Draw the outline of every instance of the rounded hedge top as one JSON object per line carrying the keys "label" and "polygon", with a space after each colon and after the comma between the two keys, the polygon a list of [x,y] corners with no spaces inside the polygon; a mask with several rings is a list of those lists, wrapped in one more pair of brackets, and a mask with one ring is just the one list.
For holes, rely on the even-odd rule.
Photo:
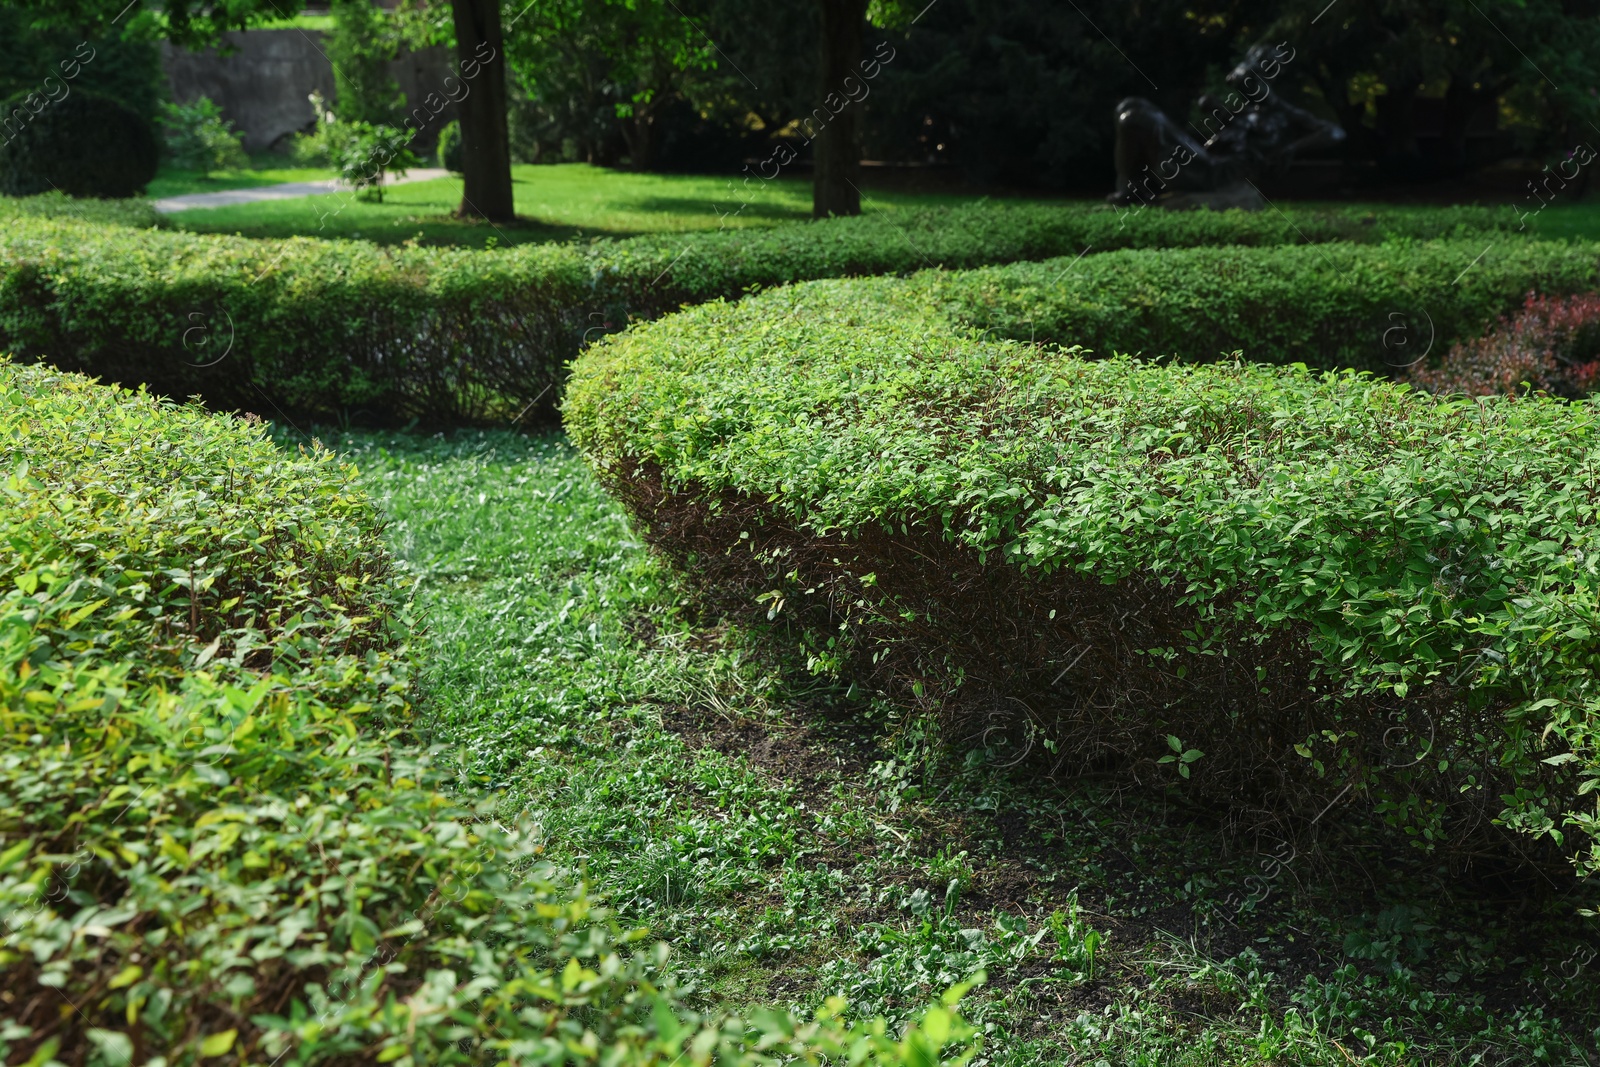
{"label": "rounded hedge top", "polygon": [[664,496],[712,513],[730,501],[749,501],[758,522],[833,544],[873,545],[899,531],[944,541],[993,566],[1170,590],[1176,606],[1200,619],[1193,643],[1208,648],[1290,631],[1307,647],[1318,688],[1365,708],[1375,702],[1466,699],[1495,716],[1493,774],[1517,779],[1501,819],[1519,830],[1589,842],[1586,870],[1600,872],[1600,824],[1587,797],[1600,781],[1600,513],[1594,478],[1600,463],[1600,407],[1534,398],[1446,402],[1364,374],[1234,362],[1161,365],[1122,357],[1083,359],[1078,350],[983,339],[913,280],[886,278],[810,283],[687,310],[598,343],[576,362],[564,407],[567,428],[605,480],[645,500]]}
{"label": "rounded hedge top", "polygon": [[81,91],[73,91],[54,101],[33,90],[9,98],[0,108],[6,139],[0,146],[0,192],[19,197],[57,190],[72,196],[122,198],[139,195],[155,175],[159,160],[159,142],[149,121],[114,99]]}

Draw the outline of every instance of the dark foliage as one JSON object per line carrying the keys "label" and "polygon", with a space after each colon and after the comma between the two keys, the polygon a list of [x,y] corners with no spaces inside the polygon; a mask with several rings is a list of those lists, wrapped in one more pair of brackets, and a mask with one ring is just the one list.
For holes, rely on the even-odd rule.
{"label": "dark foliage", "polygon": [[121,198],[139,195],[158,170],[160,145],[150,121],[114,99],[76,90],[55,101],[31,91],[14,96],[0,106],[8,138],[0,148],[0,192],[17,197],[59,191],[73,196]]}

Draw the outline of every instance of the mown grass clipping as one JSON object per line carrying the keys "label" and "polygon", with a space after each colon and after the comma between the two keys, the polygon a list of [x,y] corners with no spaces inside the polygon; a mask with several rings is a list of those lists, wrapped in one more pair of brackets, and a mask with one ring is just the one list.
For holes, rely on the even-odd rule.
{"label": "mown grass clipping", "polygon": [[576,365],[564,408],[568,430],[653,544],[717,611],[788,626],[815,669],[841,672],[909,707],[943,716],[953,741],[1065,774],[1112,772],[1226,801],[1236,814],[1301,826],[1354,809],[1379,812],[1423,847],[1515,840],[1526,855],[1596,869],[1600,639],[1596,408],[1533,397],[1443,401],[1361,373],[1230,362],[1166,365],[990,339],[950,318],[910,281],[873,279],[813,283],[688,310],[595,346]]}

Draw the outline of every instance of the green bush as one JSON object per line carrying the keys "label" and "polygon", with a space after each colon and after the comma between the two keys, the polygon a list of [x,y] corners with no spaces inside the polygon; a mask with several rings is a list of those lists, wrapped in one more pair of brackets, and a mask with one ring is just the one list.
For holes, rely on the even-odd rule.
{"label": "green bush", "polygon": [[406,598],[380,539],[380,518],[335,457],[320,449],[283,452],[255,426],[39,368],[0,363],[0,433],[8,443],[0,526],[0,999],[0,1060],[36,1064],[395,1062],[399,1064],[709,1062],[741,1064],[755,1048],[810,1063],[834,1053],[877,1064],[941,1062],[941,1047],[962,1061],[973,1033],[946,1006],[933,1008],[902,1042],[885,1037],[881,1024],[842,1024],[837,1000],[813,1023],[760,1012],[747,1021],[703,1019],[683,1009],[658,979],[662,954],[607,919],[575,880],[541,861],[537,831],[502,825],[445,794],[450,775],[407,742]]}
{"label": "green bush", "polygon": [[175,166],[204,173],[215,170],[247,166],[249,161],[242,144],[241,136],[233,130],[233,124],[223,118],[220,107],[207,97],[202,96],[189,105],[168,102],[163,105],[160,119],[168,155]]}
{"label": "green bush", "polygon": [[290,143],[290,157],[297,165],[305,167],[322,166],[330,163],[334,147],[330,140],[334,130],[338,125],[338,120],[322,95],[314,90],[307,98],[313,109],[313,133],[296,133]]}
{"label": "green bush", "polygon": [[1564,295],[1600,286],[1600,244],[1548,242],[1497,242],[1488,250],[1480,239],[1420,243],[1403,241],[1367,246],[1341,243],[1239,250],[1220,248],[1123,251],[1076,261],[1065,259],[919,276],[916,282],[957,320],[1001,338],[1081,346],[1096,353],[1122,353],[1196,361],[1227,359],[1236,351],[1255,363],[1302,363],[1317,369],[1357,368],[1390,375],[1420,359],[1430,346],[1435,360],[1457,341],[1477,337],[1498,318],[1520,306],[1530,291]]}
{"label": "green bush", "polygon": [[94,198],[75,199],[59,192],[54,191],[30,197],[0,197],[0,218],[7,221],[28,218],[65,218],[105,226],[124,226],[144,229],[167,226],[165,217],[156,212],[150,201],[142,199],[109,200]]}
{"label": "green bush", "polygon": [[909,272],[929,266],[966,267],[1132,245],[1159,247],[1226,242],[1277,244],[1311,236],[1328,239],[1499,226],[1516,216],[1472,209],[1398,210],[1376,221],[1355,213],[1141,213],[1129,223],[1107,208],[980,204],[774,227],[553,246],[524,246],[496,252],[376,247],[361,242],[263,241],[167,233],[108,234],[62,221],[13,226],[0,236],[0,341],[28,360],[50,355],[63,366],[178,396],[200,395],[217,405],[298,413],[454,420],[531,418],[554,402],[566,363],[591,339],[691,303],[738,295],[750,289],[821,277]]}
{"label": "green bush", "polygon": [[1071,773],[1117,766],[1227,801],[1239,817],[1310,819],[1355,801],[1379,810],[1424,844],[1471,839],[1493,820],[1600,869],[1594,789],[1600,782],[1600,543],[1592,481],[1600,453],[1596,407],[1538,398],[1446,402],[1364,374],[1227,362],[1163,365],[980,337],[928,301],[929,289],[900,279],[816,282],[684,311],[592,347],[575,365],[564,408],[568,431],[652,542],[716,610],[792,625],[815,670],[837,670],[909,707],[944,715],[954,740]]}
{"label": "green bush", "polygon": [[331,159],[343,181],[364,196],[382,202],[385,176],[401,177],[419,162],[408,146],[412,136],[410,131],[383,125],[375,125],[362,121],[342,121],[332,128],[337,133]]}
{"label": "green bush", "polygon": [[160,150],[150,121],[115,100],[82,91],[71,91],[54,102],[33,92],[19,94],[0,104],[0,119],[5,125],[6,140],[0,144],[0,193],[23,197],[57,190],[72,196],[121,198],[138,195],[155,175]]}
{"label": "green bush", "polygon": [[462,146],[460,125],[458,120],[452,120],[440,130],[436,148],[436,153],[439,165],[457,175],[463,172]]}

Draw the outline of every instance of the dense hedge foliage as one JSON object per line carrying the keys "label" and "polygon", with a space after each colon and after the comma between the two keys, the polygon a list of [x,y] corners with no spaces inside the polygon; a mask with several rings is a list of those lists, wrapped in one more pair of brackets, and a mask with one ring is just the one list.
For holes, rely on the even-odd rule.
{"label": "dense hedge foliage", "polygon": [[21,92],[0,104],[0,113],[8,122],[5,141],[0,141],[0,192],[13,196],[29,196],[55,190],[78,197],[130,197],[139,195],[155,176],[159,161],[160,146],[151,120],[114,99],[79,90],[52,101],[36,91]]}
{"label": "dense hedge foliage", "polygon": [[379,518],[344,468],[322,449],[286,454],[251,426],[38,368],[0,364],[0,432],[7,454],[0,525],[0,1026],[0,1061],[120,1067],[128,1063],[575,1063],[755,1062],[758,1049],[812,1063],[825,1055],[881,1064],[941,1062],[938,1050],[952,1040],[959,1058],[971,1032],[947,1007],[935,1007],[902,1042],[885,1037],[882,1026],[840,1024],[837,1005],[804,1025],[781,1013],[705,1021],[682,1009],[656,979],[661,957],[613,926],[574,880],[542,863],[537,832],[504,827],[443,794],[444,775],[398,731],[405,710],[407,606],[379,537]]}
{"label": "dense hedge foliage", "polygon": [[495,252],[409,248],[381,249],[361,242],[263,241],[169,233],[100,232],[64,221],[11,224],[0,238],[0,341],[28,360],[49,355],[62,366],[180,396],[200,394],[219,406],[324,416],[366,413],[367,418],[485,419],[518,415],[530,404],[552,405],[567,362],[589,340],[637,320],[756,287],[824,277],[908,272],[930,266],[963,267],[1130,247],[1253,244],[1481,231],[1510,225],[1515,215],[1481,209],[1397,209],[1378,218],[1351,212],[1188,213],[1136,212],[1126,219],[1106,208],[978,205],[774,227],[555,246],[526,246]]}
{"label": "dense hedge foliage", "polygon": [[113,199],[73,198],[56,190],[39,195],[26,197],[0,197],[0,220],[7,221],[31,217],[46,218],[64,218],[110,226],[126,226],[138,228],[152,228],[166,225],[166,219],[155,211],[150,201],[143,199]]}
{"label": "dense hedge foliage", "polygon": [[1115,764],[1189,785],[1270,819],[1301,811],[1302,827],[1337,804],[1364,800],[1427,843],[1473,837],[1495,820],[1600,866],[1593,790],[1600,782],[1600,530],[1595,523],[1600,430],[1593,407],[1537,398],[1444,402],[1373,376],[1251,364],[1161,365],[983,338],[952,323],[918,287],[893,278],[812,283],[685,311],[593,347],[576,363],[564,410],[569,431],[655,544],[718,609],[795,625],[816,667],[842,670],[909,705],[939,710],[974,743],[1018,755],[1039,743],[1059,768],[1079,772]]}
{"label": "dense hedge foliage", "polygon": [[916,280],[958,320],[1002,338],[1083,346],[1090,351],[1209,361],[1240,351],[1252,362],[1302,363],[1317,369],[1357,368],[1392,375],[1429,353],[1436,360],[1453,342],[1476,337],[1500,316],[1518,307],[1530,291],[1561,295],[1600,288],[1600,244],[1484,240],[1398,241],[1379,245],[1331,244],[1257,249],[1245,254],[1226,248],[1124,251],[1099,256],[1010,265],[956,273],[926,273]]}

